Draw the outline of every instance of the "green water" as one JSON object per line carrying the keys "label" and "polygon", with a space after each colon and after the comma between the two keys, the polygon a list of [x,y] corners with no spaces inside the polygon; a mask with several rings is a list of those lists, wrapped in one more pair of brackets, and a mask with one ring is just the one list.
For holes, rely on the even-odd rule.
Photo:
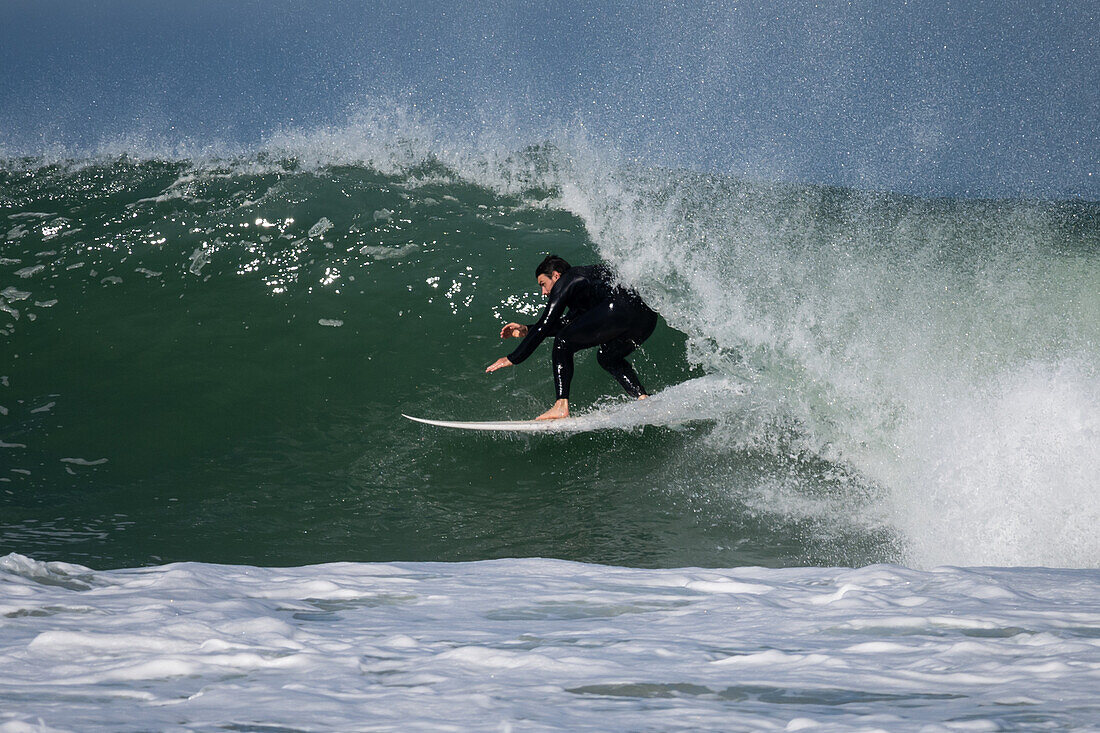
{"label": "green water", "polygon": [[[219,170],[195,175],[183,164],[121,162],[105,166],[4,173],[1,213],[17,236],[4,243],[3,283],[29,295],[14,301],[5,334],[4,441],[4,460],[2,552],[123,566],[187,559],[277,565],[342,560],[416,560],[543,556],[637,565],[784,563],[811,552],[794,527],[776,527],[725,504],[694,495],[667,458],[691,451],[701,430],[647,429],[630,433],[523,439],[451,434],[409,424],[399,412],[462,418],[528,418],[552,401],[547,354],[504,374],[484,375],[484,366],[508,349],[496,336],[501,318],[531,320],[540,303],[531,270],[543,253],[554,251],[580,264],[597,258],[580,221],[559,209],[531,207],[539,192],[507,198],[471,185],[421,182],[432,170],[392,178],[356,168],[221,177]],[[693,376],[684,358],[684,335],[662,324],[635,363],[653,391]],[[579,361],[574,404],[580,410],[619,390],[586,354]],[[501,305],[512,297],[527,313]]]}
{"label": "green water", "polygon": [[[548,348],[517,368],[486,376],[483,367],[510,350],[497,336],[503,320],[534,321],[541,306],[532,268],[549,251],[579,264],[623,257],[614,237],[561,203],[570,192],[547,184],[478,185],[432,161],[387,175],[365,165],[302,169],[296,162],[260,159],[231,164],[114,160],[72,167],[10,162],[0,173],[0,349],[0,551],[107,567],[191,560],[275,566],[329,561],[452,560],[539,556],[634,566],[852,564],[899,559],[902,545],[889,509],[872,511],[893,490],[847,459],[879,443],[899,409],[896,397],[875,395],[879,426],[843,451],[822,439],[813,450],[789,435],[846,423],[849,407],[822,414],[838,394],[822,390],[809,358],[792,368],[795,340],[744,335],[741,356],[717,327],[735,323],[736,307],[712,316],[698,296],[700,277],[721,276],[726,244],[701,235],[695,256],[712,258],[663,276],[661,265],[635,280],[665,317],[634,362],[651,392],[704,375],[699,350],[711,343],[708,372],[724,359],[759,394],[801,395],[808,418],[751,421],[732,404],[729,424],[522,438],[452,433],[408,423],[399,413],[462,419],[527,418],[552,403]],[[587,353],[578,360],[572,407],[581,411],[623,396]],[[800,285],[773,280],[784,290],[760,291],[758,325],[801,300]],[[655,263],[676,253],[638,224],[632,234]],[[1071,216],[1063,229],[1078,254],[1096,229]],[[845,215],[822,208],[808,226],[814,232],[843,230]],[[731,273],[762,266],[743,251]],[[703,219],[683,218],[685,232]]]}

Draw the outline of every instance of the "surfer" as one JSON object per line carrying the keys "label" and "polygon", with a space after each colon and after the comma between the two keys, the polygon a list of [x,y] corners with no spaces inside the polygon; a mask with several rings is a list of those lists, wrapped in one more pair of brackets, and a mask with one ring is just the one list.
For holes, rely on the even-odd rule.
{"label": "surfer", "polygon": [[653,333],[658,315],[644,303],[635,291],[616,285],[609,269],[601,265],[573,267],[558,255],[549,255],[536,267],[536,280],[548,302],[537,323],[530,325],[509,323],[501,328],[501,338],[524,338],[515,351],[487,366],[486,373],[517,364],[527,359],[545,338],[553,336],[552,366],[556,391],[556,403],[536,419],[543,420],[569,417],[569,391],[574,369],[573,356],[579,350],[598,346],[597,359],[599,364],[616,378],[627,393],[641,400],[648,396],[636,373],[625,358]]}

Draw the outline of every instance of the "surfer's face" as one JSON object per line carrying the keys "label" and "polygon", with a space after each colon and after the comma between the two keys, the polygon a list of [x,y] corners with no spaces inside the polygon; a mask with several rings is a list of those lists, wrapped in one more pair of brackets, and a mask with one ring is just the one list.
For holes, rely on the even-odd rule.
{"label": "surfer's face", "polygon": [[543,296],[546,297],[554,285],[561,276],[561,272],[554,271],[550,277],[544,274],[538,275],[537,280]]}

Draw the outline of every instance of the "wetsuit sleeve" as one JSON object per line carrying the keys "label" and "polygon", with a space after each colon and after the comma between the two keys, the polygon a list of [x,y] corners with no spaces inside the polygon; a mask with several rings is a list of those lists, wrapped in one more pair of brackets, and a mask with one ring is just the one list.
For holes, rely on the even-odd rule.
{"label": "wetsuit sleeve", "polygon": [[549,296],[549,300],[538,322],[528,327],[527,335],[512,353],[508,355],[508,359],[514,364],[518,364],[527,359],[545,338],[556,335],[568,322],[566,313],[569,295],[575,281],[564,283],[559,282],[563,287],[553,289]]}
{"label": "wetsuit sleeve", "polygon": [[[575,311],[569,311],[558,319],[557,324],[547,324],[545,337],[556,336],[574,319]],[[526,324],[529,332],[537,326],[537,322],[532,324]]]}

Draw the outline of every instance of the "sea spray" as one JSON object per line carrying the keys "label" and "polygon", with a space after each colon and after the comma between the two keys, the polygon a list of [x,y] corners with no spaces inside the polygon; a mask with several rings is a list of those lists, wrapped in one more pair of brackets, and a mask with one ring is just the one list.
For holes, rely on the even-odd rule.
{"label": "sea spray", "polygon": [[[1100,540],[1085,527],[1097,519],[1096,492],[1100,451],[1100,350],[1100,241],[1091,205],[927,200],[825,188],[754,186],[721,179],[624,170],[565,185],[561,204],[581,217],[602,254],[677,327],[689,335],[688,354],[699,366],[752,382],[771,398],[775,424],[788,427],[796,446],[850,467],[864,483],[878,488],[880,502],[867,518],[885,519],[899,531],[909,563],[1094,565],[1100,558]],[[849,521],[862,513],[863,489],[849,506]],[[720,481],[703,490],[727,491]]]}

